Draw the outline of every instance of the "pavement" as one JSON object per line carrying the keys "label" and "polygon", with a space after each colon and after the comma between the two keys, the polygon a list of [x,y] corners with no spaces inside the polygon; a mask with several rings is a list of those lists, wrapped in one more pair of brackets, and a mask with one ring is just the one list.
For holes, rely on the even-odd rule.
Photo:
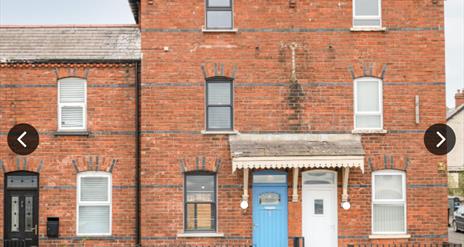
{"label": "pavement", "polygon": [[448,228],[449,238],[449,242],[451,243],[460,244],[464,244],[464,232],[455,232],[450,228]]}

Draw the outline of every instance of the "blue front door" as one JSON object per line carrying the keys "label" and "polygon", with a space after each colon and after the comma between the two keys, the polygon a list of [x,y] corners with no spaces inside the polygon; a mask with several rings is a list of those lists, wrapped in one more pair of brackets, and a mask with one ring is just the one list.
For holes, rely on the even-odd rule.
{"label": "blue front door", "polygon": [[[253,247],[284,247],[288,246],[288,242],[287,197],[287,191],[286,174],[278,174],[277,176],[284,176],[286,179],[274,179],[270,176],[276,176],[275,174],[265,174],[259,173],[254,175],[253,190],[253,243]],[[255,179],[257,175],[262,175],[268,177],[267,179]]]}

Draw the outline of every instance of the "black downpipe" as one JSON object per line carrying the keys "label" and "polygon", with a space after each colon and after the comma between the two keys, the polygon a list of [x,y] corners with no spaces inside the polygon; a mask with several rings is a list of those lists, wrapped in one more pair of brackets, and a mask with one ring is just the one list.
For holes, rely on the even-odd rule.
{"label": "black downpipe", "polygon": [[135,123],[136,127],[135,140],[135,150],[136,172],[135,176],[136,180],[136,242],[136,246],[142,246],[141,243],[141,120],[140,104],[141,90],[141,64],[139,60],[135,64],[135,71],[136,75],[135,82]]}

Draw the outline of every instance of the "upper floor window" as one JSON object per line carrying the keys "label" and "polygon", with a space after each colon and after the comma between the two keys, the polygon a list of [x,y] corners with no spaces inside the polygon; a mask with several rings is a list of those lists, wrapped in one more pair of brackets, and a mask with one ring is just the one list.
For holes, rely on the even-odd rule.
{"label": "upper floor window", "polygon": [[58,130],[65,131],[86,130],[86,113],[87,109],[86,104],[86,80],[80,78],[75,78],[71,77],[58,80]]}
{"label": "upper floor window", "polygon": [[383,129],[383,97],[382,82],[380,79],[367,77],[365,78],[360,78],[355,80],[354,85],[354,102],[355,114],[354,121],[355,129],[378,129],[376,130]]}
{"label": "upper floor window", "polygon": [[406,188],[405,172],[393,170],[384,170],[382,171],[373,172],[372,179],[372,230],[373,234],[406,234]]}
{"label": "upper floor window", "polygon": [[185,200],[184,198],[185,206],[185,231],[216,231],[216,179],[215,174],[200,172],[197,173],[190,173],[185,175]]}
{"label": "upper floor window", "polygon": [[84,172],[78,174],[78,178],[77,185],[78,189],[77,194],[78,199],[77,214],[77,235],[95,236],[96,235],[111,235],[111,207],[112,195],[111,191],[112,189],[111,174],[104,172]]}
{"label": "upper floor window", "polygon": [[206,81],[206,125],[207,130],[232,130],[233,126],[233,85],[232,80],[221,77],[213,78]]}
{"label": "upper floor window", "polygon": [[233,29],[233,17],[232,4],[232,0],[206,0],[206,29],[216,29],[220,30],[229,29]]}
{"label": "upper floor window", "polygon": [[353,27],[360,27],[377,28],[381,27],[381,0],[353,0]]}

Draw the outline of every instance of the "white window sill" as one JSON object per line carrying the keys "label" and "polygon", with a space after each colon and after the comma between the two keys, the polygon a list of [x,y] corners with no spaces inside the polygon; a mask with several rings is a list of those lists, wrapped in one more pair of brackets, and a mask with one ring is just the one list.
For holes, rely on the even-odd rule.
{"label": "white window sill", "polygon": [[353,27],[349,30],[353,32],[384,32],[388,30],[384,27]]}
{"label": "white window sill", "polygon": [[186,232],[188,233],[178,233],[177,236],[179,238],[216,238],[220,238],[224,237],[224,233],[220,233],[212,232],[211,233],[205,232],[194,232],[190,233]]}
{"label": "white window sill", "polygon": [[369,235],[369,239],[407,239],[411,238],[411,235],[409,234],[372,234],[374,235]]}
{"label": "white window sill", "polygon": [[90,132],[86,130],[73,130],[75,131],[67,130],[59,130],[54,133],[55,136],[89,136],[90,134]]}
{"label": "white window sill", "polygon": [[388,131],[384,129],[354,129],[353,131],[352,129],[352,134],[384,134],[388,133]]}
{"label": "white window sill", "polygon": [[239,134],[239,132],[235,130],[227,131],[221,131],[207,130],[203,130],[202,129],[201,134],[206,135],[235,135]]}
{"label": "white window sill", "polygon": [[239,30],[235,28],[231,29],[210,29],[202,28],[202,32],[205,33],[237,33],[238,31]]}

